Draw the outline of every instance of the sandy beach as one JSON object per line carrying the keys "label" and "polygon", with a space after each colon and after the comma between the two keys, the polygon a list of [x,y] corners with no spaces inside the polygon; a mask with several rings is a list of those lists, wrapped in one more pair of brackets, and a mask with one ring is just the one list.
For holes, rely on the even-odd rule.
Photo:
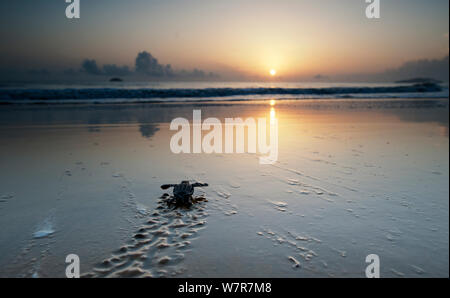
{"label": "sandy beach", "polygon": [[[448,277],[449,214],[449,168],[448,99],[333,99],[327,100],[232,102],[148,104],[4,105],[0,106],[0,165],[0,277],[65,277],[65,256],[73,253],[80,257],[82,276],[90,277],[364,277],[366,255],[377,254],[381,261],[381,274],[385,277]],[[174,132],[169,129],[170,122],[179,116],[191,119],[193,109],[201,109],[203,118],[250,117],[277,117],[279,126],[279,157],[274,165],[260,165],[256,154],[173,154],[168,146]],[[195,191],[208,199],[189,210],[172,210],[161,202],[161,184],[177,183],[182,180],[203,181],[210,185]]]}

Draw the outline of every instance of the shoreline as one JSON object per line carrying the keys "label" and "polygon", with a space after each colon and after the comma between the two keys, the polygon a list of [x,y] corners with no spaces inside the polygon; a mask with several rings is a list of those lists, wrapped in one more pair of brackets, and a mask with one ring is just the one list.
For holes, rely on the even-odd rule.
{"label": "shoreline", "polygon": [[0,101],[0,107],[5,106],[86,106],[133,105],[141,105],[168,106],[172,107],[178,105],[182,106],[195,105],[195,106],[202,105],[214,106],[215,105],[267,105],[268,102],[272,101],[276,101],[277,104],[293,104],[326,103],[346,103],[389,102],[430,102],[435,101],[444,102],[448,102],[450,98],[448,97],[428,97],[377,97],[373,98],[369,97],[357,97],[335,98],[273,98],[275,97],[260,99],[239,99],[217,100],[212,99],[196,100],[189,100],[179,101],[175,100],[169,101],[158,100],[144,101],[139,101],[101,102],[85,100],[79,101],[74,101],[66,100],[57,102],[52,100],[41,100],[6,102]]}

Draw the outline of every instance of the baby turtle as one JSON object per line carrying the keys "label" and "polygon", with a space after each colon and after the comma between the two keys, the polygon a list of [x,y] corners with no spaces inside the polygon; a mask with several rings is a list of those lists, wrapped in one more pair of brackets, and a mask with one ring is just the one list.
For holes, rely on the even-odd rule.
{"label": "baby turtle", "polygon": [[183,181],[179,184],[167,184],[160,186],[163,190],[173,187],[173,196],[168,200],[169,205],[184,206],[189,207],[196,201],[193,197],[195,187],[204,187],[209,185],[205,183],[194,183],[192,184],[188,181]]}

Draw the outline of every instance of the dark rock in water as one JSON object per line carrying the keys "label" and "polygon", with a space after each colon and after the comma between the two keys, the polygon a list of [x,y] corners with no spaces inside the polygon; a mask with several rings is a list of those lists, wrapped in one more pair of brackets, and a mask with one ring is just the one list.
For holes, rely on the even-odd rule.
{"label": "dark rock in water", "polygon": [[112,78],[108,81],[113,82],[122,82],[124,81],[120,78],[116,77]]}

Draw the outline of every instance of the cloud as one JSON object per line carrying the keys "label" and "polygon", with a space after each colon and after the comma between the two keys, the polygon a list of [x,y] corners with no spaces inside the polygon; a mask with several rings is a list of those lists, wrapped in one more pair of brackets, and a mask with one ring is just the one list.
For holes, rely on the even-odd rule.
{"label": "cloud", "polygon": [[46,68],[39,68],[26,70],[14,69],[0,69],[0,79],[22,78],[39,80],[44,79],[59,79],[62,77],[73,79],[81,79],[86,76],[89,76],[89,79],[104,80],[104,77],[123,77],[128,76],[130,80],[136,79],[139,80],[149,80],[153,79],[164,80],[213,80],[219,78],[219,75],[196,68],[189,70],[177,70],[173,68],[171,64],[162,64],[150,53],[146,51],[142,51],[136,56],[134,68],[126,65],[121,66],[117,64],[113,63],[101,65],[96,59],[87,58],[82,60],[79,67],[69,68],[65,68],[61,65],[59,69],[50,70]]}
{"label": "cloud", "polygon": [[219,77],[218,75],[211,72],[208,73],[202,70],[195,68],[191,71],[187,70],[176,71],[172,68],[171,64],[164,65],[159,63],[159,62],[150,52],[145,51],[138,53],[138,54],[135,60],[135,70],[136,74],[160,78],[185,79],[215,79]]}
{"label": "cloud", "polygon": [[441,59],[423,59],[414,61],[410,61],[405,63],[399,67],[394,69],[388,69],[381,75],[385,75],[388,79],[395,80],[407,79],[417,77],[424,77],[447,81],[449,80],[449,55]]}
{"label": "cloud", "polygon": [[132,75],[151,77],[155,78],[176,79],[212,79],[220,77],[212,72],[206,72],[202,70],[195,68],[191,71],[183,70],[177,72],[172,68],[171,64],[162,64],[150,53],[146,51],[141,51],[135,59],[135,70],[130,70],[128,66],[118,66],[115,64],[110,64],[104,65],[101,69],[98,65],[95,59],[85,59],[81,65],[81,72],[91,75],[123,76]]}
{"label": "cloud", "polygon": [[92,75],[97,75],[120,76],[125,76],[131,74],[131,72],[128,67],[129,66],[121,66],[121,67],[114,64],[109,64],[105,65],[101,68],[98,66],[96,60],[92,59],[85,59],[82,63],[81,68],[81,72]]}
{"label": "cloud", "polygon": [[156,58],[149,53],[145,51],[138,53],[138,54],[135,60],[135,71],[138,73],[156,77],[171,76],[173,73],[170,63],[169,65],[161,65]]}
{"label": "cloud", "polygon": [[82,63],[81,67],[81,71],[92,75],[101,75],[102,73],[95,60],[85,59]]}
{"label": "cloud", "polygon": [[409,61],[396,68],[391,68],[381,72],[369,74],[367,73],[352,74],[346,75],[337,75],[333,77],[333,81],[346,81],[359,82],[363,81],[382,82],[391,82],[416,78],[427,78],[449,82],[449,57],[448,55],[441,59],[424,59]]}

